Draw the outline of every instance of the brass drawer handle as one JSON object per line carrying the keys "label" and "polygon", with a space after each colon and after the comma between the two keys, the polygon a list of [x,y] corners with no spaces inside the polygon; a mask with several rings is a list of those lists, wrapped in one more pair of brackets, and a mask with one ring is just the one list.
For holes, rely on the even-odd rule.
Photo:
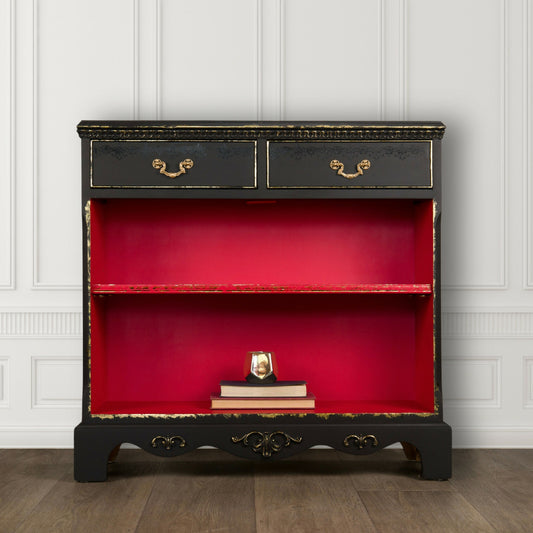
{"label": "brass drawer handle", "polygon": [[179,171],[174,173],[168,172],[166,170],[166,163],[162,160],[157,158],[152,161],[152,165],[155,169],[159,169],[160,173],[170,178],[175,178],[181,175],[186,173],[186,171],[192,168],[194,164],[193,159],[185,159],[179,163]]}
{"label": "brass drawer handle", "polygon": [[330,169],[337,170],[337,174],[347,179],[352,179],[362,175],[364,170],[368,170],[370,168],[371,164],[369,160],[364,159],[356,165],[357,172],[353,174],[349,174],[344,172],[344,164],[337,160],[332,160],[330,163]]}

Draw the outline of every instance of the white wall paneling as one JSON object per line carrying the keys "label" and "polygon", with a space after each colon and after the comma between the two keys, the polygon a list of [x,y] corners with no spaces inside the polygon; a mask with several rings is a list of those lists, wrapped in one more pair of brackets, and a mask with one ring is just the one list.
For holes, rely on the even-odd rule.
{"label": "white wall paneling", "polygon": [[33,356],[32,361],[32,408],[49,408],[57,407],[80,408],[82,392],[82,362],[80,357],[56,356]]}
{"label": "white wall paneling", "polygon": [[71,309],[63,310],[58,308],[53,310],[20,310],[0,311],[0,337],[5,338],[27,339],[38,338],[66,339],[73,338],[81,338],[82,332],[82,313],[77,309]]}
{"label": "white wall paneling", "polygon": [[161,118],[195,119],[208,116],[212,119],[256,120],[259,108],[258,16],[259,2],[246,0],[226,0],[222,2],[199,0],[192,2],[185,0],[162,0],[158,3],[160,24],[159,82]]}
{"label": "white wall paneling", "polygon": [[75,126],[82,117],[94,119],[103,118],[130,119],[135,117],[138,105],[137,60],[136,54],[137,2],[133,0],[118,0],[114,2],[103,0],[82,0],[75,2],[67,0],[33,1],[34,44],[33,160],[34,168],[34,266],[33,287],[40,289],[79,289],[81,277],[81,254],[71,252],[80,248],[81,220],[77,199],[80,195],[79,172],[80,165],[79,142],[75,134]]}
{"label": "white wall paneling", "polygon": [[0,408],[5,408],[9,407],[9,358],[4,356],[0,357]]}
{"label": "white wall paneling", "polygon": [[[508,122],[507,117],[507,94],[508,0],[451,0],[445,3],[434,0],[408,0],[407,105],[409,118],[434,118],[436,113],[448,126],[445,149],[443,201],[448,213],[443,222],[443,283],[447,288],[468,289],[502,289],[506,287],[506,203]],[[453,37],[449,32],[453,27]]]}
{"label": "white wall paneling", "polygon": [[533,446],[533,357],[530,344],[533,337],[533,155],[532,0],[377,0],[373,2],[362,0],[114,0],[6,0],[0,3],[0,287],[3,291],[0,312],[0,446],[72,446],[72,429],[79,419],[82,342],[81,275],[80,145],[74,126],[81,119],[274,120],[441,120],[448,126],[443,145],[443,338],[445,417],[453,426],[455,446]]}
{"label": "white wall paneling", "polygon": [[443,311],[442,316],[442,333],[443,337],[468,340],[473,339],[484,339],[488,338],[499,339],[533,339],[533,312],[529,311],[509,310],[482,309],[474,311],[467,310],[455,311]]}
{"label": "white wall paneling", "polygon": [[533,176],[533,149],[531,145],[533,141],[533,75],[531,62],[533,61],[533,41],[532,37],[533,19],[533,7],[530,0],[523,0],[523,118],[523,185],[525,204],[523,221],[524,231],[524,256],[525,260],[524,271],[524,286],[528,289],[533,289],[533,233],[531,225],[533,224],[533,188],[532,184]]}
{"label": "white wall paneling", "polygon": [[289,120],[312,118],[320,120],[376,120],[380,117],[382,90],[379,84],[382,79],[382,34],[381,3],[361,0],[331,0],[326,3],[319,0],[284,0],[282,15],[282,54],[283,68],[282,91],[282,118]]}
{"label": "white wall paneling", "polygon": [[407,7],[406,0],[382,0],[380,4],[382,21],[381,28],[381,43],[382,53],[381,64],[382,68],[381,87],[381,118],[385,120],[405,120],[406,112],[406,62],[407,28]]}
{"label": "white wall paneling", "polygon": [[15,52],[14,31],[15,19],[15,5],[14,0],[0,2],[0,289],[13,289],[15,281],[15,223],[14,219],[15,169],[14,153],[15,145],[15,121],[14,112],[15,82],[15,65],[14,56]]}
{"label": "white wall paneling", "polygon": [[259,90],[259,108],[258,119],[263,120],[281,120],[282,114],[282,95],[283,63],[282,52],[284,0],[259,0],[261,21],[258,27],[260,32],[259,41],[260,80],[258,84]]}
{"label": "white wall paneling", "polygon": [[524,381],[523,385],[524,395],[524,407],[529,408],[533,408],[533,356],[525,356],[524,358],[523,375]]}
{"label": "white wall paneling", "polygon": [[485,408],[494,407],[499,408],[501,404],[501,367],[502,357],[498,356],[484,357],[477,357],[465,356],[459,357],[455,356],[446,359],[443,363],[443,381],[447,384],[444,390],[444,401],[446,406],[451,408],[459,406],[464,407],[478,407]]}

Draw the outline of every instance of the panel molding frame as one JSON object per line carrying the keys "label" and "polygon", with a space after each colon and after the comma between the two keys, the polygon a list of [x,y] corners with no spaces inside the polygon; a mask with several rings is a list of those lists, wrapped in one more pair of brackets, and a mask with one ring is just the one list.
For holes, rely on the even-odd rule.
{"label": "panel molding frame", "polygon": [[523,407],[526,409],[533,409],[533,355],[527,355],[523,357]]}
{"label": "panel molding frame", "polygon": [[279,107],[280,111],[279,116],[279,120],[282,121],[286,120],[286,87],[287,83],[286,76],[286,45],[287,41],[286,34],[287,19],[286,6],[286,0],[279,0],[279,54],[280,52],[279,63],[280,74],[279,81],[280,85],[279,92]]}
{"label": "panel molding frame", "polygon": [[82,356],[56,355],[37,355],[31,357],[31,409],[81,409],[82,404],[81,393],[81,383],[79,388],[80,392],[80,398],[39,398],[40,394],[39,369],[41,365],[57,366],[61,365],[76,366],[82,369]]}
{"label": "panel molding frame", "polygon": [[8,143],[8,157],[5,166],[5,175],[8,176],[6,191],[4,194],[9,198],[9,216],[7,217],[9,226],[9,241],[6,248],[9,250],[8,265],[8,276],[6,280],[0,282],[0,290],[16,290],[16,250],[15,246],[16,238],[16,200],[15,196],[16,192],[16,167],[15,163],[16,145],[16,32],[16,0],[9,0],[9,47],[7,53],[9,69],[8,69],[6,86],[8,87],[9,97],[9,116],[6,127],[6,140]]}
{"label": "panel molding frame", "polygon": [[490,409],[501,409],[502,393],[502,368],[503,356],[499,355],[482,356],[462,355],[451,355],[453,356],[444,357],[442,362],[443,366],[452,363],[458,364],[463,363],[478,365],[486,365],[491,367],[492,373],[492,379],[491,386],[492,397],[488,399],[479,398],[465,399],[445,397],[444,402],[447,407],[451,409],[469,409],[473,408]]}
{"label": "panel molding frame", "polygon": [[399,0],[399,14],[398,21],[399,27],[398,34],[399,38],[398,49],[399,76],[398,83],[398,106],[399,120],[404,121],[408,114],[408,101],[407,97],[408,93],[408,62],[407,57],[408,35],[408,5],[406,0]]}
{"label": "panel molding frame", "polygon": [[[504,291],[509,289],[509,270],[508,266],[509,238],[509,209],[508,200],[509,150],[510,127],[509,122],[509,62],[508,58],[509,52],[509,0],[498,0],[500,30],[499,43],[499,62],[500,82],[499,87],[500,93],[498,115],[499,130],[500,134],[499,140],[500,154],[498,175],[499,179],[499,247],[501,251],[499,259],[499,278],[495,283],[483,284],[442,284],[442,291]],[[409,77],[407,53],[405,52],[404,64],[403,66],[405,79],[403,83],[404,97],[404,106],[402,120],[409,120],[409,100],[408,81]],[[398,0],[404,4],[404,25],[408,24],[409,15],[408,0]],[[404,28],[405,38],[405,51],[408,47],[408,32]]]}
{"label": "panel molding frame", "polygon": [[[39,64],[39,29],[40,25],[39,14],[39,0],[32,0],[31,14],[32,18],[32,41],[31,45],[32,53],[32,146],[31,150],[33,164],[32,173],[32,280],[30,288],[33,291],[81,291],[83,285],[74,283],[48,283],[40,280],[39,267],[40,248],[39,243],[39,178],[41,171],[39,164],[39,111],[40,107],[39,92],[40,73]],[[132,118],[138,117],[139,111],[139,30],[138,18],[139,8],[139,0],[130,0],[133,24],[132,31],[132,80],[133,80],[131,93],[132,103]]]}
{"label": "panel molding frame", "polygon": [[10,408],[10,357],[6,356],[0,356],[0,408]]}
{"label": "panel molding frame", "polygon": [[523,290],[533,290],[533,252],[531,226],[533,222],[533,209],[532,200],[533,188],[531,182],[533,175],[531,168],[533,161],[533,156],[531,144],[533,140],[533,117],[531,101],[533,97],[533,77],[531,71],[531,62],[533,58],[532,37],[531,39],[533,10],[530,6],[530,0],[522,0],[523,27],[522,50],[523,55],[522,72],[523,91],[522,112],[523,122],[522,132],[523,140],[523,177],[524,214],[522,219],[524,231],[523,249],[524,251]]}
{"label": "panel molding frame", "polygon": [[500,134],[499,143],[500,149],[499,172],[500,226],[499,245],[501,252],[499,260],[500,278],[495,284],[471,284],[443,285],[442,290],[477,291],[503,291],[509,288],[508,270],[509,233],[508,184],[509,166],[508,168],[510,131],[509,124],[509,63],[508,59],[509,43],[509,17],[508,0],[499,0],[500,20],[499,62],[500,78],[500,87],[499,128]]}
{"label": "panel molding frame", "polygon": [[[254,0],[255,10],[255,62],[255,74],[254,78],[255,90],[255,110],[256,120],[261,120],[262,112],[262,99],[263,95],[262,86],[263,70],[262,72],[263,36],[262,24],[263,14],[263,0]],[[162,118],[163,103],[162,86],[162,41],[163,31],[161,22],[163,9],[162,4],[163,0],[155,0],[154,8],[155,12],[154,17],[156,22],[154,32],[154,38],[156,42],[154,63],[156,64],[155,72],[156,79],[155,96],[156,121]],[[277,0],[283,2],[285,0]]]}

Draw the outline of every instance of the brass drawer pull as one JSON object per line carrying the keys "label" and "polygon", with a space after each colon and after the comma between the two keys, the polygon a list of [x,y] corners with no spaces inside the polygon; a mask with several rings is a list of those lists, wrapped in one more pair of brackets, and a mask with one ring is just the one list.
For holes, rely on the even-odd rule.
{"label": "brass drawer pull", "polygon": [[170,178],[175,178],[181,175],[186,173],[186,171],[192,168],[194,164],[193,159],[185,159],[179,163],[179,171],[174,173],[166,172],[166,163],[160,159],[155,158],[152,162],[152,166],[156,169],[160,169],[160,173]]}
{"label": "brass drawer pull", "polygon": [[353,174],[349,174],[344,172],[344,164],[337,160],[332,160],[330,163],[330,169],[337,170],[337,174],[347,179],[352,179],[362,175],[364,170],[368,170],[370,168],[371,164],[369,160],[364,159],[356,165],[357,172]]}

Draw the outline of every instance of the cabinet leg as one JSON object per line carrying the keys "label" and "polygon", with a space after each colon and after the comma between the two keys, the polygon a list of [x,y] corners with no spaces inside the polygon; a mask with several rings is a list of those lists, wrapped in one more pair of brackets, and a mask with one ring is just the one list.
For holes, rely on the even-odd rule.
{"label": "cabinet leg", "polygon": [[412,444],[408,442],[402,440],[401,444],[405,455],[408,460],[413,461],[420,461],[421,459],[420,454],[417,448]]}
{"label": "cabinet leg", "polygon": [[451,430],[448,426],[444,426],[441,431],[436,432],[431,435],[432,439],[427,439],[423,444],[419,444],[418,447],[420,453],[422,465],[422,469],[421,478],[431,480],[446,480],[451,477],[452,463],[451,434]]}
{"label": "cabinet leg", "polygon": [[108,459],[108,463],[114,463],[117,458],[121,446],[120,444],[113,448],[113,449],[109,455]]}
{"label": "cabinet leg", "polygon": [[88,428],[76,427],[74,437],[74,477],[76,481],[84,482],[99,481],[105,481],[107,478],[107,466],[111,451],[117,448],[114,442],[110,442],[100,433],[93,431],[87,431]]}

